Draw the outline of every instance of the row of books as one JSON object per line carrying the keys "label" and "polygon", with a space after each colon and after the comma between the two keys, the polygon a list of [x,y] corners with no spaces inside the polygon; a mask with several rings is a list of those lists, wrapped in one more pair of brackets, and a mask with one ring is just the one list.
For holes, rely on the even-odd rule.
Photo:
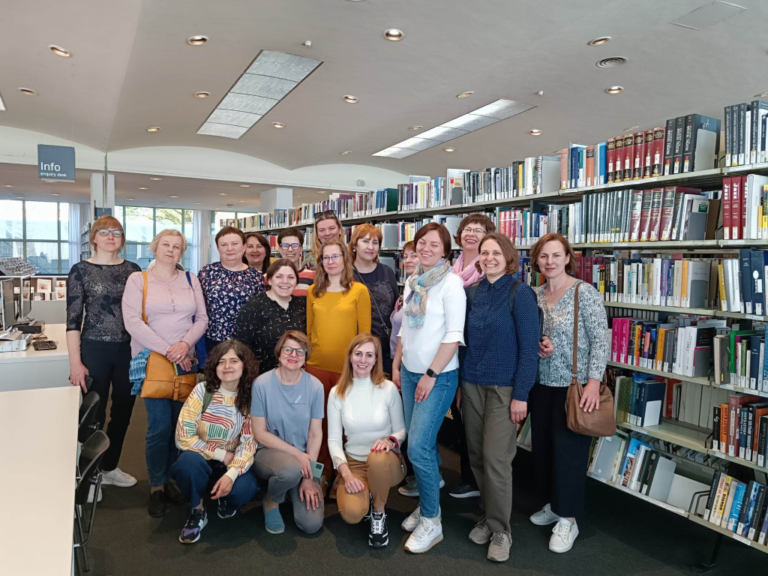
{"label": "row of books", "polygon": [[665,126],[612,138],[593,146],[574,144],[560,151],[560,189],[570,189],[604,185],[608,183],[625,182],[667,175],[711,169],[717,166],[719,152],[721,120],[697,114],[689,115],[668,120]]}
{"label": "row of books", "polygon": [[714,525],[719,526],[751,542],[756,542],[761,545],[765,545],[768,531],[768,491],[765,486],[753,480],[746,483],[740,481],[721,471],[716,471],[713,477],[703,517],[707,521]]}
{"label": "row of books", "polygon": [[765,162],[767,158],[766,149],[766,117],[768,113],[768,102],[757,100],[747,103],[743,103],[724,107],[725,156],[725,166],[737,166]]}
{"label": "row of books", "polygon": [[768,402],[763,398],[752,395],[730,395],[727,402],[716,404],[712,407],[713,417],[712,430],[713,434],[712,449],[729,456],[742,459],[762,467],[766,466],[766,451],[768,447]]}
{"label": "row of books", "polygon": [[398,185],[398,210],[403,211],[431,208],[445,207],[461,202],[461,200],[453,201],[453,187],[449,187],[449,180],[445,177],[430,178],[425,176],[409,176],[409,183]]}
{"label": "row of books", "polygon": [[748,391],[756,391],[762,393],[768,393],[768,371],[765,360],[765,347],[766,329],[760,325],[758,329],[744,330],[722,330],[713,339],[714,374],[715,382],[721,385],[735,386]]}
{"label": "row of books", "polygon": [[727,240],[746,239],[768,239],[768,177],[753,175],[730,177],[724,178],[722,195],[723,205],[722,223],[723,229],[723,238]]}
{"label": "row of books", "polygon": [[536,156],[513,162],[511,166],[504,168],[489,168],[482,171],[462,171],[453,169],[448,171],[449,180],[453,179],[453,185],[457,188],[460,181],[462,192],[462,202],[465,204],[477,202],[485,202],[546,193],[558,191],[559,185],[559,173],[560,165],[558,156]]}

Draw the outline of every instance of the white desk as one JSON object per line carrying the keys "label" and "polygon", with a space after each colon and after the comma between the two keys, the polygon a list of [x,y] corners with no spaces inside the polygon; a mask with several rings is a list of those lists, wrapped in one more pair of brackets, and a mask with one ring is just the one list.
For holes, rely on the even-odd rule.
{"label": "white desk", "polygon": [[0,437],[4,438],[3,472],[0,476],[0,492],[3,496],[3,510],[0,525],[0,574],[9,575],[69,576],[72,572],[72,556],[74,500],[76,465],[78,413],[80,400],[80,390],[74,386],[0,392]]}
{"label": "white desk", "polygon": [[0,392],[71,386],[68,380],[69,374],[69,364],[65,324],[46,324],[44,334],[49,339],[57,342],[57,349],[48,351],[35,351],[31,343],[26,351],[0,353]]}

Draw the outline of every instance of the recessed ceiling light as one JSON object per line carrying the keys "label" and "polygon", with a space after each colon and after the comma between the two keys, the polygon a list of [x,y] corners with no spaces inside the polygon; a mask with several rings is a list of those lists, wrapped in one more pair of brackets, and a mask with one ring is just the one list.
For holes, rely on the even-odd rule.
{"label": "recessed ceiling light", "polygon": [[409,130],[414,131],[418,131],[424,128],[422,127],[424,126],[417,125],[415,126],[413,126],[409,127]]}
{"label": "recessed ceiling light", "polygon": [[342,155],[348,155],[352,153],[352,151],[350,150],[346,150],[348,151],[343,151],[343,152],[339,154]]}
{"label": "recessed ceiling light", "polygon": [[272,126],[277,129],[281,129],[285,127],[285,126],[283,123],[279,122],[274,122],[273,121]]}
{"label": "recessed ceiling light", "polygon": [[625,128],[624,131],[627,132],[632,132],[640,127],[638,126],[631,126],[633,127]]}
{"label": "recessed ceiling light", "polygon": [[157,126],[154,126],[147,128],[147,131],[151,133],[159,132],[161,129],[161,128]]}
{"label": "recessed ceiling light", "polygon": [[29,96],[36,96],[37,94],[34,90],[27,88],[21,87],[17,89],[23,94]]}
{"label": "recessed ceiling light", "polygon": [[623,87],[619,86],[613,86],[608,88],[607,89],[606,87],[605,92],[612,95],[620,94],[624,89]]}
{"label": "recessed ceiling light", "polygon": [[170,195],[170,198],[175,199],[180,197],[177,195]]}
{"label": "recessed ceiling light", "polygon": [[449,148],[444,148],[444,151],[450,153],[454,152],[456,150],[453,148],[447,147]]}
{"label": "recessed ceiling light", "polygon": [[196,92],[194,95],[195,98],[203,99],[209,97],[210,95],[210,93],[206,91],[199,91],[201,92]]}
{"label": "recessed ceiling light", "polygon": [[159,177],[150,177],[149,179],[153,181],[160,181],[163,179]]}
{"label": "recessed ceiling light", "polygon": [[72,54],[67,50],[66,49],[56,45],[49,45],[49,49],[56,55],[67,58],[71,57]]}
{"label": "recessed ceiling light", "polygon": [[200,46],[204,44],[208,41],[208,37],[201,35],[196,35],[188,38],[187,43],[192,46]]}
{"label": "recessed ceiling light", "polygon": [[14,188],[14,185],[7,184],[3,186],[6,188]]}
{"label": "recessed ceiling light", "polygon": [[61,196],[61,194],[59,193],[53,193],[50,195],[55,196]]}
{"label": "recessed ceiling light", "polygon": [[17,199],[24,199],[24,196],[20,195],[16,196]]}
{"label": "recessed ceiling light", "polygon": [[472,91],[467,91],[469,92],[464,92],[456,95],[457,98],[466,98],[471,96],[475,93]]}
{"label": "recessed ceiling light", "polygon": [[604,44],[611,40],[611,36],[604,36],[602,37],[598,37],[589,41],[586,45],[593,46],[599,46]]}
{"label": "recessed ceiling light", "polygon": [[139,190],[148,190],[148,187],[138,187]]}
{"label": "recessed ceiling light", "polygon": [[541,130],[537,129],[533,129],[529,131],[529,134],[533,136],[539,136],[542,134]]}
{"label": "recessed ceiling light", "polygon": [[327,194],[327,191],[321,190],[322,191],[317,191],[318,194]]}
{"label": "recessed ceiling light", "polygon": [[47,179],[43,181],[46,183],[54,183],[57,181],[53,180]]}
{"label": "recessed ceiling light", "polygon": [[401,30],[395,29],[389,29],[384,32],[384,37],[388,40],[394,42],[400,41],[404,38],[404,34]]}
{"label": "recessed ceiling light", "polygon": [[358,98],[352,95],[346,95],[342,98],[346,103],[353,104],[359,103],[358,102]]}
{"label": "recessed ceiling light", "polygon": [[195,205],[200,205],[203,203],[199,202],[195,202]]}
{"label": "recessed ceiling light", "polygon": [[134,201],[136,199],[134,198],[127,198],[126,200],[130,201]]}
{"label": "recessed ceiling light", "polygon": [[240,184],[240,187],[243,188],[249,188],[250,186],[250,184]]}
{"label": "recessed ceiling light", "polygon": [[227,193],[219,193],[220,196],[227,196]]}
{"label": "recessed ceiling light", "polygon": [[243,203],[246,201],[244,200],[240,200],[239,203]]}

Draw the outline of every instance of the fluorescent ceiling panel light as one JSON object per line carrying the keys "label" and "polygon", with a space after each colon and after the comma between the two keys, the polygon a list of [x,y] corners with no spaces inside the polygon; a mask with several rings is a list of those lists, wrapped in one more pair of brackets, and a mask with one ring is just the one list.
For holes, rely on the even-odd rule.
{"label": "fluorescent ceiling panel light", "polygon": [[494,124],[500,120],[485,116],[480,116],[472,114],[467,114],[446,123],[443,126],[461,129],[470,132]]}
{"label": "fluorescent ceiling panel light", "polygon": [[6,110],[2,97],[1,93],[0,95],[0,111],[4,111]]}
{"label": "fluorescent ceiling panel light", "polygon": [[438,126],[420,134],[420,137],[427,139],[434,140],[443,143],[468,133],[467,131],[451,128],[444,126]]}
{"label": "fluorescent ceiling panel light", "polygon": [[502,120],[524,112],[534,107],[534,106],[523,103],[507,100],[499,100],[473,111],[471,114],[476,115],[485,116]]}
{"label": "fluorescent ceiling panel light", "polygon": [[211,135],[237,139],[255,124],[322,63],[320,61],[278,52],[262,51],[240,77],[233,87],[221,101],[197,133],[203,135]]}
{"label": "fluorescent ceiling panel light", "polygon": [[396,145],[397,148],[406,148],[418,151],[422,151],[435,146],[439,145],[441,142],[437,140],[431,140],[422,138],[418,138],[414,137],[401,142]]}
{"label": "fluorescent ceiling panel light", "polygon": [[387,157],[399,159],[405,158],[414,154],[418,153],[418,150],[391,147],[376,153],[372,155],[374,156]]}

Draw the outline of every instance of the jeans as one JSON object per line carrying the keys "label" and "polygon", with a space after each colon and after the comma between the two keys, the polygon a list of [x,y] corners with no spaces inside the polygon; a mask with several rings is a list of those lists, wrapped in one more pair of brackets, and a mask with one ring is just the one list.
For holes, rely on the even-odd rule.
{"label": "jeans", "polygon": [[145,398],[144,401],[148,419],[145,452],[150,487],[161,487],[170,480],[171,469],[178,456],[178,451],[175,441],[175,432],[183,402],[168,399]]}
{"label": "jeans", "polygon": [[440,465],[440,458],[437,442],[437,435],[444,418],[455,396],[458,384],[458,369],[442,373],[436,380],[433,388],[426,400],[416,403],[414,397],[417,385],[423,374],[409,372],[403,364],[401,370],[401,384],[405,415],[405,420],[409,442],[409,455],[417,481],[420,498],[421,516],[428,518],[437,518],[440,513],[439,501]]}
{"label": "jeans", "polygon": [[[192,451],[182,451],[172,468],[171,473],[181,492],[190,502],[193,508],[200,504],[204,496],[208,491],[209,480],[217,481],[226,473],[227,467],[221,462],[214,460],[207,460],[199,453]],[[251,500],[258,490],[256,479],[250,470],[236,478],[229,494],[223,498],[225,502],[238,508]]]}

